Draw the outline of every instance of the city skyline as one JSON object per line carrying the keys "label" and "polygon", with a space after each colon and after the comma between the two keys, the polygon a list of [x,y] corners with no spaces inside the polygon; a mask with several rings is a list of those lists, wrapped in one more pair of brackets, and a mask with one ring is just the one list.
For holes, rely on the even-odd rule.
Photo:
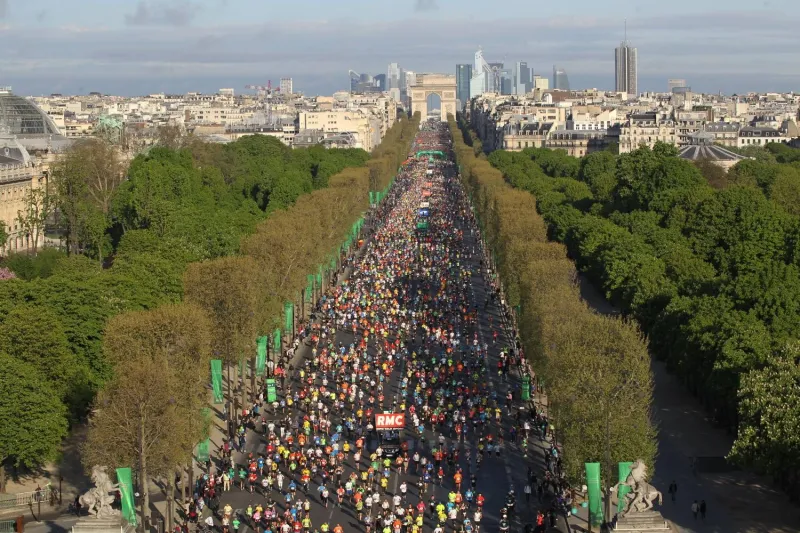
{"label": "city skyline", "polygon": [[[0,82],[21,94],[85,94],[91,91],[124,95],[191,91],[212,92],[223,86],[242,92],[246,84],[278,83],[282,77],[293,77],[295,89],[313,95],[348,89],[341,71],[384,72],[391,61],[417,72],[453,72],[455,64],[468,63],[478,45],[483,45],[488,60],[506,59],[507,69],[522,59],[536,72],[546,73],[554,63],[569,73],[571,88],[614,89],[614,63],[609,51],[623,39],[622,18],[628,19],[628,39],[639,49],[638,92],[663,91],[666,78],[691,78],[693,90],[707,92],[789,91],[800,88],[800,74],[795,72],[794,29],[800,20],[800,6],[793,2],[772,0],[768,9],[744,10],[748,4],[740,0],[727,3],[723,10],[708,2],[675,1],[667,8],[655,6],[630,8],[624,1],[611,0],[602,17],[577,15],[588,2],[581,0],[571,10],[550,5],[534,18],[504,16],[526,3],[514,0],[487,18],[475,0],[398,1],[378,1],[359,7],[349,19],[342,18],[341,7],[318,1],[302,0],[266,11],[256,9],[254,0],[159,1],[89,0],[76,7],[51,0],[28,3],[0,0],[0,39],[6,52]],[[465,22],[503,28],[503,32],[486,32],[478,37],[462,30]],[[580,33],[580,40],[567,36]]]}

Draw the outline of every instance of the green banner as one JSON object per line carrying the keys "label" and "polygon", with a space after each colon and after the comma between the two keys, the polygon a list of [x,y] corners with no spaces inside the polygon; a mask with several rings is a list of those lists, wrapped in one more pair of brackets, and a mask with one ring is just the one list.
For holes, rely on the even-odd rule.
{"label": "green banner", "polygon": [[374,205],[376,204],[375,193],[372,191],[369,192],[369,197],[370,205]]}
{"label": "green banner", "polygon": [[284,325],[284,329],[286,333],[288,339],[290,339],[293,333],[293,329],[294,305],[292,302],[286,302],[284,305],[284,316],[285,320]]}
{"label": "green banner", "polygon": [[223,383],[222,360],[215,359],[211,361],[212,386],[213,390],[214,404],[222,404],[224,400],[223,391]]}
{"label": "green banner", "polygon": [[588,489],[589,509],[589,513],[592,525],[597,526],[601,524],[603,519],[602,500],[600,482],[600,463],[585,463],[586,479]]}
{"label": "green banner", "polygon": [[274,357],[279,358],[281,353],[281,331],[278,327],[273,334],[273,349],[276,356]]}
{"label": "green banner", "polygon": [[[631,488],[625,484],[624,486],[619,486],[617,495],[618,499],[618,504],[617,508],[618,512],[621,512],[627,500],[626,495],[630,492]],[[631,471],[632,462],[620,462],[618,465],[618,469],[619,483],[624,483]]]}
{"label": "green banner", "polygon": [[522,377],[521,388],[521,401],[530,401],[530,376],[526,374]]}
{"label": "green banner", "polygon": [[196,457],[198,462],[203,463],[207,462],[210,457],[210,438],[206,438],[197,445]]}
{"label": "green banner", "polygon": [[136,526],[137,524],[132,481],[132,473],[131,468],[117,468],[116,471],[117,480],[121,497],[122,517],[131,525]]}
{"label": "green banner", "polygon": [[320,289],[322,288],[322,284],[324,268],[321,264],[318,268],[318,271],[316,275],[316,286],[319,290]]}
{"label": "green banner", "polygon": [[276,387],[276,383],[275,379],[266,379],[266,392],[267,402],[271,403],[276,401],[277,397]]}
{"label": "green banner", "polygon": [[256,369],[257,375],[261,375],[265,372],[266,359],[268,340],[268,336],[262,336],[257,338]]}

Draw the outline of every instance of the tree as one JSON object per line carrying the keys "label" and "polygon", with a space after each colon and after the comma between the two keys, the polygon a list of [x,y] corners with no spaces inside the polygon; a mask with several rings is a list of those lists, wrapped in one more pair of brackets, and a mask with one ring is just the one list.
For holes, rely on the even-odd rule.
{"label": "tree", "polygon": [[744,466],[753,467],[774,477],[783,488],[796,496],[800,482],[800,434],[797,430],[800,424],[800,365],[798,361],[800,346],[794,341],[772,358],[764,368],[753,370],[743,375],[739,395],[739,429],[736,440],[729,455],[729,459]]}
{"label": "tree", "polygon": [[0,493],[5,492],[5,470],[7,466],[34,468],[56,458],[68,428],[66,408],[45,377],[40,374],[33,365],[0,351],[0,390],[4,391],[0,396]]}
{"label": "tree", "polygon": [[188,414],[179,403],[179,391],[185,386],[169,369],[165,359],[155,359],[145,356],[121,361],[116,368],[114,377],[102,389],[98,395],[83,452],[84,466],[88,469],[97,464],[122,466],[134,465],[138,472],[142,496],[140,512],[142,524],[149,513],[150,498],[149,483],[151,476],[174,476],[174,467],[185,460],[186,443],[182,439]]}
{"label": "tree", "polygon": [[23,209],[18,211],[17,222],[21,231],[25,236],[34,254],[36,254],[40,241],[43,237],[45,225],[48,218],[52,213],[55,207],[54,195],[49,194],[48,187],[44,187],[30,188],[26,189],[23,198]]}
{"label": "tree", "polygon": [[[109,322],[104,340],[104,347],[110,359],[118,365],[126,361],[144,358],[164,363],[166,369],[180,386],[172,392],[178,408],[184,415],[182,423],[174,428],[170,437],[179,449],[171,450],[175,455],[174,469],[188,467],[190,474],[190,485],[193,484],[192,452],[195,444],[204,438],[205,426],[202,409],[207,403],[207,388],[210,376],[210,347],[211,329],[210,322],[201,308],[188,304],[163,305],[153,310],[124,313],[113,318]],[[172,507],[175,476],[166,474],[169,509],[168,520],[170,527],[175,513]]]}
{"label": "tree", "polygon": [[108,219],[112,205],[112,200],[119,186],[124,180],[124,168],[117,150],[113,145],[98,138],[91,138],[79,142],[72,146],[54,166],[52,172],[54,182],[57,206],[66,223],[68,253],[77,253],[82,249],[84,244],[89,244],[102,260],[102,251],[98,250],[98,245],[108,226]]}
{"label": "tree", "polygon": [[8,227],[4,221],[0,221],[0,250],[4,247],[8,241],[9,236],[8,231]]}
{"label": "tree", "polygon": [[178,124],[173,123],[160,126],[157,131],[156,145],[173,150],[177,150],[184,147],[187,141],[185,130]]}
{"label": "tree", "polygon": [[44,306],[27,304],[18,306],[11,310],[0,325],[0,351],[9,355],[36,368],[46,380],[49,388],[58,399],[63,401],[71,389],[78,385],[76,378],[79,374],[78,362],[70,347],[62,322],[53,311]]}
{"label": "tree", "polygon": [[[229,391],[232,397],[233,390],[231,386],[230,367],[237,364],[246,356],[254,353],[255,342],[258,332],[258,307],[263,300],[262,291],[258,284],[260,271],[269,269],[259,265],[253,258],[245,256],[218,259],[189,265],[184,275],[184,290],[185,300],[196,305],[205,310],[211,320],[212,334],[211,348],[214,358],[221,358],[229,367],[228,375]],[[242,398],[246,394],[242,386]]]}

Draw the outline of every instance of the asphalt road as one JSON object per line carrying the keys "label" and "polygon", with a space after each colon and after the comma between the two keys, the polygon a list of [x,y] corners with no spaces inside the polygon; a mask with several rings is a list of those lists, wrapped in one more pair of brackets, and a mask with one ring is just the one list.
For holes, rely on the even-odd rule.
{"label": "asphalt road", "polygon": [[[481,531],[491,532],[498,531],[499,512],[509,488],[513,486],[517,494],[517,512],[511,517],[511,532],[522,531],[525,524],[533,521],[538,504],[534,493],[529,504],[524,501],[523,488],[529,465],[533,465],[541,480],[544,462],[542,449],[538,445],[538,439],[531,439],[534,445],[525,459],[517,446],[506,443],[500,457],[487,457],[480,468],[476,465],[477,443],[471,433],[470,438],[460,445],[460,463],[465,472],[477,474],[477,491],[486,497]],[[307,496],[312,502],[311,520],[314,528],[327,521],[331,528],[340,523],[346,531],[363,531],[363,526],[359,523],[354,509],[347,502],[341,508],[329,503],[328,508],[323,507],[314,483],[312,483]],[[466,228],[464,248],[468,253],[473,273],[470,294],[473,303],[484,310],[484,303],[491,291],[479,263],[481,258],[477,228]],[[501,400],[509,387],[517,386],[519,377],[513,376],[506,383],[497,375],[496,366],[500,347],[511,344],[510,333],[504,325],[502,332],[506,342],[498,341],[495,349],[490,349],[490,356],[486,362],[491,377],[490,385]],[[265,496],[258,493],[253,494],[235,489],[222,494],[220,508],[228,503],[239,513],[244,514],[244,509],[249,505],[265,501]],[[481,343],[492,345],[490,318],[496,329],[502,322],[500,308],[492,301],[480,315],[479,333]],[[417,487],[418,476],[393,473],[389,485],[389,494],[398,493],[400,484],[404,481],[409,485],[407,502],[415,506],[420,497]],[[427,429],[421,439],[406,430],[405,437],[411,450],[418,449],[429,453],[438,436]],[[438,501],[446,501],[448,492],[453,488],[452,470],[446,473],[443,486],[433,485],[423,499],[427,502],[432,490]],[[261,435],[250,430],[247,440],[246,452],[262,453],[266,444]],[[391,375],[387,399],[399,393],[400,376],[404,365],[401,360]],[[311,349],[303,349],[296,355],[295,367],[301,367],[300,358],[311,359]],[[281,513],[285,508],[282,496],[275,489],[271,495]],[[352,342],[352,333],[338,332],[336,340],[348,344]],[[424,531],[433,531],[433,521],[427,512]],[[507,433],[511,422],[510,413],[505,413],[503,424]],[[345,468],[345,479],[354,468],[352,456]],[[466,449],[471,449],[472,460],[469,465],[464,458]],[[246,519],[239,531],[247,532]],[[560,526],[565,530],[563,518],[559,518]],[[374,438],[367,446],[375,448]],[[298,497],[305,498],[298,489]],[[340,421],[333,419],[334,425]]]}

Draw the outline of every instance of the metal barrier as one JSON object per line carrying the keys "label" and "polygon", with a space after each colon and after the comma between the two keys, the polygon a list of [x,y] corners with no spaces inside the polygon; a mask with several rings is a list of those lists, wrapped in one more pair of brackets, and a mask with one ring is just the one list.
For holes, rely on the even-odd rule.
{"label": "metal barrier", "polygon": [[[45,504],[50,503],[52,496],[57,496],[56,491],[49,486],[45,486],[40,491],[36,491],[12,494],[0,494],[0,511],[24,507],[28,507],[39,502]],[[5,533],[1,529],[0,533]]]}
{"label": "metal barrier", "polygon": [[16,520],[0,520],[0,533],[14,533],[16,530]]}

